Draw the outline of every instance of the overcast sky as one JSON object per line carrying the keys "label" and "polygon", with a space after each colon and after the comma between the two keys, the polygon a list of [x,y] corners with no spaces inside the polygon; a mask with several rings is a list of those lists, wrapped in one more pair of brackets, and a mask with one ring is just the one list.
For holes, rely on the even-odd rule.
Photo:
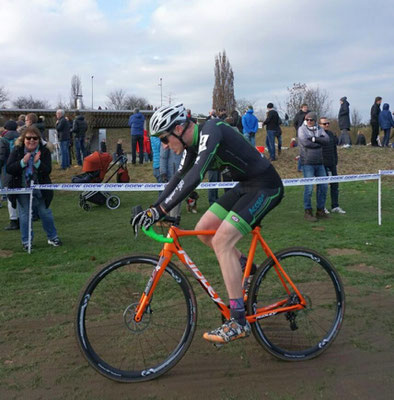
{"label": "overcast sky", "polygon": [[234,72],[236,97],[254,101],[257,108],[263,108],[271,101],[284,107],[288,88],[296,81],[327,90],[332,101],[333,112],[337,114],[340,97],[347,96],[351,106],[357,109],[366,121],[375,96],[379,95],[394,108],[394,0],[364,0],[268,0],[151,0],[0,0],[1,31],[0,40],[0,83],[9,93],[11,100],[23,95],[47,100],[54,108],[59,99],[69,102],[71,77],[76,73],[81,79],[85,106],[91,106],[93,81],[94,108],[105,105],[108,93],[115,89],[124,89],[127,93],[144,97],[155,106],[160,105],[160,77],[163,84],[163,103],[167,104],[169,96],[175,102],[182,102],[194,112],[207,113],[211,107],[214,78],[214,57],[225,48]]}

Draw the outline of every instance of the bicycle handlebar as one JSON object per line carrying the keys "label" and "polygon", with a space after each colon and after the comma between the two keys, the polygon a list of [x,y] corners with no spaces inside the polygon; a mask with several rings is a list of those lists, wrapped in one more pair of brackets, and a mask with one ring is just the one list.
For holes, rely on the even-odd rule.
{"label": "bicycle handlebar", "polygon": [[155,240],[161,243],[173,243],[173,239],[171,238],[165,237],[165,236],[154,231],[153,227],[149,227],[148,229],[142,228],[143,233],[154,240]]}

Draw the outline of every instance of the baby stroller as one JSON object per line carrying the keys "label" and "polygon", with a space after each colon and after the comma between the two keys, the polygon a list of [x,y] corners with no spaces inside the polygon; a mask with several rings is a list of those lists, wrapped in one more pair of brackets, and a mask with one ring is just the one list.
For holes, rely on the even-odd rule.
{"label": "baby stroller", "polygon": [[[77,175],[72,178],[72,183],[101,183],[106,175],[110,170],[114,169],[114,172],[108,177],[104,183],[109,182],[114,175],[118,174],[117,182],[122,182],[129,181],[126,164],[128,159],[123,155],[116,158],[116,159],[111,165],[112,157],[109,153],[102,153],[97,151],[84,158],[83,165],[84,174]],[[83,210],[88,211],[92,208],[89,202],[99,205],[105,205],[112,210],[117,209],[120,205],[120,198],[117,196],[105,191],[86,191],[79,195],[79,205]],[[120,175],[122,179],[118,179]]]}

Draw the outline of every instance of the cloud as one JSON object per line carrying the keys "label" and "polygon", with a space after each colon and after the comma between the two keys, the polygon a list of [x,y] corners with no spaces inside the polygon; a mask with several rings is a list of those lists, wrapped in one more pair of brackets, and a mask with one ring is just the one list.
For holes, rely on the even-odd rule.
{"label": "cloud", "polygon": [[218,0],[157,0],[149,2],[138,0],[123,1],[85,0],[2,0],[0,7],[3,34],[0,38],[0,49],[4,59],[0,66],[1,85],[7,88],[13,98],[23,95],[45,98],[54,105],[59,97],[68,99],[72,74],[78,74],[81,78],[85,97],[90,100],[91,76],[94,75],[94,94],[96,106],[105,104],[107,92],[120,87],[129,93],[145,97],[155,105],[160,104],[159,78],[163,78],[163,94],[184,102],[196,112],[205,112],[210,109],[214,79],[214,57],[225,48],[234,72],[236,96],[254,100],[263,108],[268,101],[284,101],[287,94],[286,88],[296,82],[303,82],[327,90],[331,95],[335,112],[337,98],[347,95],[352,106],[357,107],[364,117],[368,117],[370,105],[377,94],[389,98],[391,93],[393,54],[394,46],[392,42],[394,9],[382,1],[371,2],[362,0],[320,2],[284,0],[279,1],[253,0],[246,2]]}

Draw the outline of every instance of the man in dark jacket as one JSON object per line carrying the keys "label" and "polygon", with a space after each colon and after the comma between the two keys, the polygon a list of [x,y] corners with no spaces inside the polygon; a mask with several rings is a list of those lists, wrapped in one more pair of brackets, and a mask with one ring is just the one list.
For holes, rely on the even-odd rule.
{"label": "man in dark jacket", "polygon": [[138,108],[134,108],[134,113],[130,116],[129,121],[129,125],[131,129],[131,144],[132,160],[132,164],[136,164],[136,148],[138,142],[139,150],[139,164],[143,164],[143,155],[144,151],[143,146],[144,124],[145,119],[144,115],[140,112]]}
{"label": "man in dark jacket", "polygon": [[[327,144],[323,144],[322,150],[323,156],[323,163],[328,177],[329,176],[337,176],[337,165],[338,161],[337,148],[337,144],[338,138],[329,129],[330,121],[325,117],[321,117],[319,120],[319,125],[325,132],[328,135],[329,141]],[[330,184],[331,204],[331,212],[336,213],[343,214],[347,213],[339,206],[338,200],[339,194],[339,185],[336,181]],[[328,213],[328,212],[325,208],[325,212]]]}
{"label": "man in dark jacket", "polygon": [[382,102],[382,97],[379,96],[375,98],[375,102],[371,108],[371,116],[370,123],[372,128],[371,141],[371,145],[374,146],[378,146],[377,138],[379,134],[379,115],[381,110],[380,109],[380,105]]}
{"label": "man in dark jacket", "polygon": [[349,134],[350,128],[350,115],[349,102],[347,101],[347,97],[342,97],[340,100],[340,107],[338,115],[338,122],[341,133],[339,138],[338,145],[342,145],[348,147],[352,144],[351,139]]}
{"label": "man in dark jacket", "polygon": [[70,156],[69,152],[70,134],[70,128],[69,121],[65,118],[65,114],[64,110],[60,109],[56,111],[56,117],[57,119],[55,127],[57,131],[59,143],[60,143],[61,157],[61,168],[64,170],[70,167]]}
{"label": "man in dark jacket", "polygon": [[84,158],[86,157],[85,140],[85,136],[88,129],[87,121],[86,123],[83,115],[77,110],[75,113],[75,118],[73,122],[72,132],[74,135],[74,140],[76,152],[77,163],[81,166]]}
{"label": "man in dark jacket", "polygon": [[[15,144],[16,139],[19,137],[19,133],[17,130],[18,126],[16,122],[12,120],[5,122],[3,135],[0,139],[0,167],[1,187],[7,188],[9,184],[12,177],[6,171],[6,167],[7,161],[12,150]],[[6,230],[19,230],[19,222],[17,210],[8,199],[7,201],[8,205],[8,209],[10,222],[9,225],[4,228]]]}
{"label": "man in dark jacket", "polygon": [[265,125],[267,130],[266,143],[270,156],[271,161],[276,161],[275,152],[275,137],[278,137],[278,153],[281,146],[281,132],[279,124],[279,116],[276,110],[275,111],[273,103],[267,103],[267,116],[263,124],[263,126]]}
{"label": "man in dark jacket", "polygon": [[384,132],[384,136],[381,144],[383,148],[384,147],[389,147],[389,142],[391,134],[391,128],[394,127],[394,123],[391,111],[389,109],[389,105],[390,104],[386,103],[383,106],[383,110],[380,112],[379,117],[379,124],[381,128]]}
{"label": "man in dark jacket", "polygon": [[293,125],[296,131],[296,136],[297,138],[299,126],[300,127],[303,124],[305,117],[308,112],[308,105],[304,103],[304,104],[301,105],[301,109],[298,111],[294,117],[293,121]]}

